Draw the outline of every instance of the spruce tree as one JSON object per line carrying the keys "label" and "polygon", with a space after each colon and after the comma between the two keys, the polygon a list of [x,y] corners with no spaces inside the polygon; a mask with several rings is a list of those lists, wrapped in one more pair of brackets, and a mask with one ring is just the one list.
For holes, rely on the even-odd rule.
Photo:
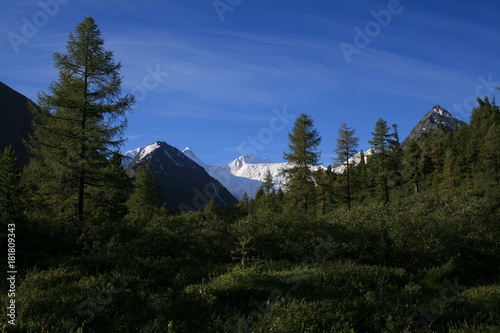
{"label": "spruce tree", "polygon": [[346,179],[346,190],[347,206],[349,210],[351,207],[351,160],[357,152],[359,140],[359,138],[355,136],[355,129],[348,127],[344,121],[338,131],[337,148],[333,151],[338,155],[335,159],[337,165],[346,167],[344,172]]}
{"label": "spruce tree", "polygon": [[256,193],[255,200],[256,207],[265,210],[267,210],[271,208],[275,208],[276,200],[275,195],[276,191],[274,189],[274,179],[269,169],[265,173],[264,179],[261,185],[258,189]]}
{"label": "spruce tree", "polygon": [[264,179],[262,183],[261,188],[263,189],[264,193],[268,195],[274,192],[274,179],[269,169],[268,169],[265,174]]}
{"label": "spruce tree", "polygon": [[423,167],[422,165],[423,161],[422,156],[422,152],[420,146],[415,141],[411,141],[406,148],[403,154],[402,165],[402,169],[403,179],[407,182],[412,184],[415,193],[418,193],[420,190],[420,182],[422,177]]}
{"label": "spruce tree", "polygon": [[287,195],[291,200],[294,208],[306,213],[310,211],[315,203],[315,185],[312,172],[311,167],[318,165],[320,152],[316,150],[321,141],[319,134],[315,128],[311,117],[304,113],[296,119],[292,132],[288,134],[289,140],[289,152],[284,154],[284,159],[291,165],[284,172],[287,178],[287,182],[286,187],[287,191]]}
{"label": "spruce tree", "polygon": [[31,108],[34,115],[34,133],[30,139],[29,148],[34,157],[34,163],[39,175],[39,191],[48,203],[55,207],[57,212],[64,212],[75,219],[80,226],[84,223],[85,205],[89,187],[102,186],[105,179],[102,169],[106,166],[108,157],[124,142],[122,135],[126,125],[125,114],[134,102],[133,96],[129,95],[121,96],[121,79],[119,72],[122,64],[113,62],[113,52],[103,49],[104,40],[93,18],[87,17],[76,28],[76,33],[69,33],[69,40],[66,47],[67,53],[54,53],[55,66],[59,71],[59,80],[50,84],[49,93],[40,93],[38,104],[41,108]]}
{"label": "spruce tree", "polygon": [[373,147],[374,152],[370,159],[371,165],[375,172],[375,176],[376,182],[381,190],[382,198],[385,203],[389,203],[389,187],[388,183],[389,157],[389,140],[391,139],[391,135],[389,132],[389,127],[386,121],[381,118],[379,118],[372,133],[373,139],[368,142]]}

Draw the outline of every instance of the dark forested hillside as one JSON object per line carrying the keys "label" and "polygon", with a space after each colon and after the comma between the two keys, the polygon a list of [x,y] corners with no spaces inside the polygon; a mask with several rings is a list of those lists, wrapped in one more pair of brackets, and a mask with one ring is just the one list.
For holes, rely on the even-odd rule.
{"label": "dark forested hillside", "polygon": [[0,81],[0,150],[2,150],[9,145],[12,145],[19,159],[19,162],[23,165],[27,164],[28,160],[28,154],[26,148],[23,143],[23,140],[26,140],[31,130],[31,118],[28,106],[29,99],[9,87]]}

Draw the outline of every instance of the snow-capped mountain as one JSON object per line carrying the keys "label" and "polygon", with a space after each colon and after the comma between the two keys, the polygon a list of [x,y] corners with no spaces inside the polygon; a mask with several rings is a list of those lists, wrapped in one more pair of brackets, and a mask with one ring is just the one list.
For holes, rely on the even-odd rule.
{"label": "snow-capped mountain", "polygon": [[[282,188],[286,181],[282,171],[290,167],[288,163],[274,163],[268,159],[264,158],[258,158],[251,154],[240,156],[230,163],[226,165],[211,165],[205,164],[190,148],[186,148],[181,152],[170,146],[168,146],[174,149],[195,164],[203,169],[210,176],[217,180],[224,187],[238,200],[242,198],[244,193],[253,198],[261,185],[268,170],[274,179],[275,189]],[[465,123],[452,116],[451,114],[440,106],[436,105],[428,112],[405,139],[402,144],[402,148],[409,143],[427,135],[431,129],[441,126],[446,130],[451,131],[461,126]],[[160,147],[167,144],[159,142],[149,146],[141,147],[126,152],[123,164],[125,166],[131,165],[131,161],[141,160]],[[357,153],[349,162],[353,165],[357,165],[361,160],[361,153]],[[342,173],[345,171],[345,165],[341,165],[333,168],[333,172]],[[374,150],[370,149],[364,152],[365,162],[367,162],[368,156],[372,154]],[[324,166],[314,166],[311,170],[326,169]]]}
{"label": "snow-capped mountain", "polygon": [[125,168],[129,165],[131,164],[134,159],[146,146],[142,146],[132,150],[130,150],[126,152],[123,155],[121,166]]}
{"label": "snow-capped mountain", "polygon": [[[267,172],[270,171],[274,181],[274,186],[276,190],[281,187],[286,183],[286,179],[282,171],[290,167],[289,163],[274,163],[268,159],[264,158],[258,158],[251,154],[240,156],[227,165],[207,165],[198,158],[190,148],[184,148],[183,153],[201,166],[213,177],[219,180],[237,199],[241,199],[245,191],[249,197],[254,197],[259,187],[261,186]],[[355,165],[359,163],[361,159],[361,154],[357,153],[351,160],[351,164]],[[334,172],[341,173],[345,170],[345,166],[339,166],[332,169]],[[316,166],[311,169],[316,170],[321,168],[326,170],[325,166]],[[365,153],[365,160],[373,152],[370,150]]]}
{"label": "snow-capped mountain", "polygon": [[[245,192],[250,198],[255,196],[265,177],[268,170],[271,174],[274,181],[274,186],[276,190],[282,187],[287,182],[282,170],[289,168],[289,163],[275,163],[268,159],[264,158],[259,158],[251,154],[240,156],[227,165],[209,165],[205,163],[188,147],[181,152],[187,157],[201,167],[212,177],[219,181],[236,199],[241,200]],[[128,151],[124,154],[125,158],[123,163],[125,167],[129,165],[131,159],[142,159],[152,151],[158,148],[158,142],[149,146],[140,147],[133,150]],[[360,162],[361,156],[358,152],[350,161],[354,166]],[[345,166],[341,165],[333,168],[334,172],[341,173],[345,171]],[[365,160],[373,152],[370,150],[365,153]],[[321,168],[326,170],[325,166],[317,166],[312,168],[314,170]]]}
{"label": "snow-capped mountain", "polygon": [[[350,165],[354,166],[360,163],[361,161],[361,155],[362,157],[361,151],[360,151],[351,158],[349,160]],[[341,165],[340,165],[333,168],[333,171],[338,174],[342,174],[345,170],[346,169],[346,165],[345,164]],[[363,152],[364,158],[364,162],[367,163],[368,159],[368,157],[374,153],[374,152],[373,148],[371,148],[365,152]]]}
{"label": "snow-capped mountain", "polygon": [[263,158],[258,158],[250,154],[239,157],[227,165],[207,165],[198,158],[190,148],[184,148],[183,153],[192,160],[201,166],[213,177],[220,181],[237,199],[241,199],[245,191],[249,197],[254,197],[258,189],[261,185],[267,171],[269,170],[274,180],[276,190],[286,181],[280,171],[288,165],[285,163],[274,163],[267,159]]}
{"label": "snow-capped mountain", "polygon": [[200,210],[213,198],[219,206],[223,207],[235,205],[237,201],[233,195],[216,179],[208,174],[205,169],[174,147],[164,142],[160,141],[147,146],[141,147],[125,153],[126,156],[134,156],[133,160],[127,167],[127,171],[132,177],[135,173],[135,169],[150,162],[149,166],[150,170],[154,172],[155,182],[159,189],[162,200],[167,204],[168,211],[173,211]]}
{"label": "snow-capped mountain", "polygon": [[441,107],[440,105],[436,105],[429,111],[423,117],[412,130],[408,136],[404,140],[401,145],[404,149],[411,141],[416,141],[422,137],[427,136],[430,131],[435,128],[442,126],[445,130],[450,132],[461,126],[465,123],[451,115],[451,113]]}

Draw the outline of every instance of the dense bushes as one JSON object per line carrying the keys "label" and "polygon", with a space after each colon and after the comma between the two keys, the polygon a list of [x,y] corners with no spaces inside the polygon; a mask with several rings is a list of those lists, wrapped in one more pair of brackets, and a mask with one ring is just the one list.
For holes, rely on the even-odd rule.
{"label": "dense bushes", "polygon": [[[498,241],[499,237],[497,204],[475,195],[421,193],[391,205],[372,204],[353,207],[350,211],[338,209],[322,217],[302,219],[270,211],[257,210],[247,215],[233,210],[207,214],[190,213],[173,216],[161,213],[142,225],[118,224],[116,233],[76,252],[62,252],[56,257],[32,255],[38,259],[37,268],[27,268],[19,277],[16,298],[18,314],[16,329],[3,324],[7,332],[66,332],[72,327],[87,332],[399,332],[415,332],[423,328],[449,332],[485,332],[497,329],[500,298],[498,283]],[[5,323],[6,296],[2,296],[2,323]]]}

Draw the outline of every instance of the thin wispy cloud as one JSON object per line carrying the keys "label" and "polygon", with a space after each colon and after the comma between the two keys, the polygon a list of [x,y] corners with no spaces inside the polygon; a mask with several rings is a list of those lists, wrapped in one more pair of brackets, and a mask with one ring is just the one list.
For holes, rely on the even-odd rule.
{"label": "thin wispy cloud", "polygon": [[[41,8],[35,1],[12,2],[0,14],[0,49],[0,80],[35,100],[38,92],[47,91],[49,84],[58,77],[51,58],[54,51],[64,52],[69,32],[87,16],[93,16],[101,29],[106,49],[113,50],[115,60],[122,63],[123,93],[135,93],[139,100],[128,117],[130,141],[125,148],[149,144],[159,136],[175,146],[198,145],[200,153],[209,156],[218,154],[204,153],[203,149],[217,149],[222,159],[230,159],[231,149],[250,136],[254,136],[269,125],[273,109],[285,105],[292,114],[309,113],[318,123],[318,128],[326,132],[321,149],[330,153],[335,141],[332,129],[345,120],[358,129],[365,147],[374,123],[379,116],[401,124],[401,135],[410,131],[414,121],[436,103],[448,108],[475,98],[479,77],[500,81],[500,65],[496,59],[500,48],[500,26],[494,15],[498,10],[498,3],[480,0],[479,4],[462,1],[444,2],[400,1],[404,8],[363,47],[347,62],[339,43],[355,44],[355,27],[364,30],[368,22],[377,22],[372,13],[387,9],[387,2],[360,1],[348,2],[253,1],[244,3],[225,14],[222,22],[210,1],[165,1],[151,5],[146,2],[89,0],[84,2],[71,1],[60,7],[59,12],[15,53],[6,35],[10,31],[21,32],[23,16],[29,19]],[[279,156],[286,145],[289,124],[261,153]],[[398,119],[403,108],[405,112],[404,120]],[[485,88],[480,93],[490,93]]]}

